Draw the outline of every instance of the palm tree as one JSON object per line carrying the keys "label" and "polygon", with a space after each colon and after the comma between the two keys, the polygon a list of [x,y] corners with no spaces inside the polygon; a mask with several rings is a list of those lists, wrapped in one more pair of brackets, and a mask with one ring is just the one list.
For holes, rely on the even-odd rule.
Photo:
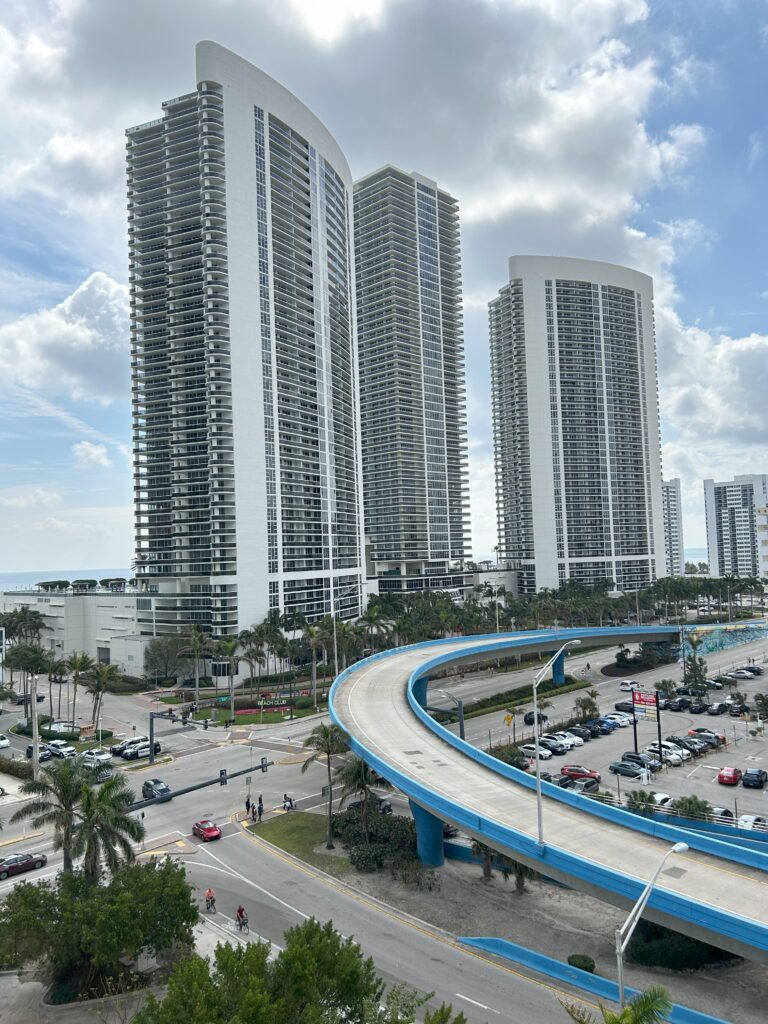
{"label": "palm tree", "polygon": [[91,671],[86,678],[86,688],[92,697],[92,724],[96,723],[100,715],[104,693],[108,691],[110,685],[121,680],[122,674],[119,666],[114,664],[98,663]]}
{"label": "palm tree", "polygon": [[493,873],[492,869],[495,852],[492,848],[473,838],[471,846],[471,853],[473,857],[478,857],[482,858],[483,881],[487,882],[491,880]]}
{"label": "palm tree", "polygon": [[90,881],[97,882],[101,875],[102,863],[113,875],[123,863],[130,863],[134,858],[134,852],[131,842],[143,839],[145,832],[144,825],[129,813],[129,809],[134,800],[134,795],[124,775],[119,772],[98,787],[85,784],[82,789],[80,809],[80,823],[76,833],[73,851],[75,857],[83,856],[83,873]]}
{"label": "palm tree", "polygon": [[317,651],[323,646],[323,637],[321,629],[318,626],[309,624],[304,626],[303,633],[304,638],[311,652],[311,679],[313,704],[317,709]]}
{"label": "palm tree", "polygon": [[92,671],[94,667],[94,662],[92,657],[84,652],[73,652],[67,660],[67,664],[69,671],[73,673],[73,692],[72,719],[73,725],[76,721],[76,711],[77,689],[81,675]]}
{"label": "palm tree", "polygon": [[228,678],[230,701],[230,716],[234,725],[235,717],[234,676],[237,671],[240,659],[238,653],[240,646],[240,640],[236,637],[224,637],[216,642],[215,654],[219,657],[226,660],[228,671]]}
{"label": "palm tree", "polygon": [[211,637],[199,628],[197,624],[193,624],[188,638],[188,643],[186,647],[179,651],[179,654],[192,654],[194,662],[195,684],[195,703],[199,705],[200,666],[206,654],[209,653]]}
{"label": "palm tree", "polygon": [[322,757],[326,758],[328,781],[328,828],[326,848],[330,850],[334,848],[333,839],[332,816],[333,810],[333,778],[331,768],[331,760],[333,756],[343,753],[349,748],[346,735],[337,724],[327,725],[320,722],[305,739],[303,745],[312,749],[312,753],[304,762],[301,769],[302,775],[310,765]]}
{"label": "palm tree", "polygon": [[39,779],[25,781],[20,788],[20,795],[34,798],[17,811],[11,819],[12,823],[30,818],[34,827],[54,826],[54,850],[63,850],[63,872],[72,872],[75,843],[75,831],[78,820],[77,810],[85,783],[85,772],[81,757],[63,759],[56,765],[41,765]]}
{"label": "palm tree", "polygon": [[639,994],[617,1013],[599,1004],[601,1018],[597,1018],[582,1006],[560,1000],[561,1005],[571,1019],[578,1024],[598,1024],[601,1019],[603,1024],[663,1024],[673,1004],[664,988],[656,987]]}
{"label": "palm tree", "polygon": [[367,765],[363,759],[354,754],[350,754],[341,765],[336,768],[332,778],[341,786],[341,806],[349,796],[360,795],[361,799],[361,823],[366,843],[369,843],[369,832],[368,811],[373,786],[378,785],[388,789],[392,788],[391,784],[382,778]]}
{"label": "palm tree", "polygon": [[654,801],[654,792],[641,789],[627,792],[625,805],[628,810],[646,817],[651,815],[657,806]]}

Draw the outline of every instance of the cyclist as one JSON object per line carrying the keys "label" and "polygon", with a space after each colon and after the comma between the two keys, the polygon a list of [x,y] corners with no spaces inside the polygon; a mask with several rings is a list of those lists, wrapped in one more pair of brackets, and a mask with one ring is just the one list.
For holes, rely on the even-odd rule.
{"label": "cyclist", "polygon": [[211,886],[206,891],[205,896],[206,910],[215,912],[215,908],[216,896],[215,892]]}
{"label": "cyclist", "polygon": [[242,929],[247,922],[247,917],[245,909],[242,905],[239,905],[236,912],[236,919],[235,917],[236,924],[239,929]]}

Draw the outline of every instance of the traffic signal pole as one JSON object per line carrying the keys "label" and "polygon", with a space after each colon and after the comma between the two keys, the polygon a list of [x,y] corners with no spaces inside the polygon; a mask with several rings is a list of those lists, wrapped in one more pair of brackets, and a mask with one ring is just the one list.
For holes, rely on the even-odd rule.
{"label": "traffic signal pole", "polygon": [[231,773],[226,769],[221,769],[217,777],[176,790],[172,791],[170,797],[153,798],[137,801],[129,807],[130,811],[138,810],[157,803],[167,802],[172,799],[218,784],[226,785],[228,780],[258,771],[267,772],[268,768],[274,765],[274,761],[269,761],[266,757],[262,757],[259,765],[246,768]]}

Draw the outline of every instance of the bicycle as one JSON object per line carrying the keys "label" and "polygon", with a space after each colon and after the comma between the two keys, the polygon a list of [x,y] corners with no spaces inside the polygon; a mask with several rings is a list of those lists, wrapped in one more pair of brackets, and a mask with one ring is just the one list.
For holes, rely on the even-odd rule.
{"label": "bicycle", "polygon": [[235,922],[237,930],[246,934],[249,934],[249,925],[247,916],[245,916],[241,919],[236,917]]}
{"label": "bicycle", "polygon": [[206,898],[206,911],[210,913],[216,913],[216,902],[215,897],[211,898]]}

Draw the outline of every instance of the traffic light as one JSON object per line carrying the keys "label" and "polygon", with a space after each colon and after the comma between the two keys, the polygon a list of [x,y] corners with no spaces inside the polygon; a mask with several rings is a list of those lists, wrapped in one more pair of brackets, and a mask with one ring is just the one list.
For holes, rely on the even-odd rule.
{"label": "traffic light", "polygon": [[224,769],[220,769],[219,777],[221,786],[227,786],[227,769],[223,768]]}
{"label": "traffic light", "polygon": [[268,768],[268,762],[267,757],[262,757],[260,765],[262,773],[266,773]]}

